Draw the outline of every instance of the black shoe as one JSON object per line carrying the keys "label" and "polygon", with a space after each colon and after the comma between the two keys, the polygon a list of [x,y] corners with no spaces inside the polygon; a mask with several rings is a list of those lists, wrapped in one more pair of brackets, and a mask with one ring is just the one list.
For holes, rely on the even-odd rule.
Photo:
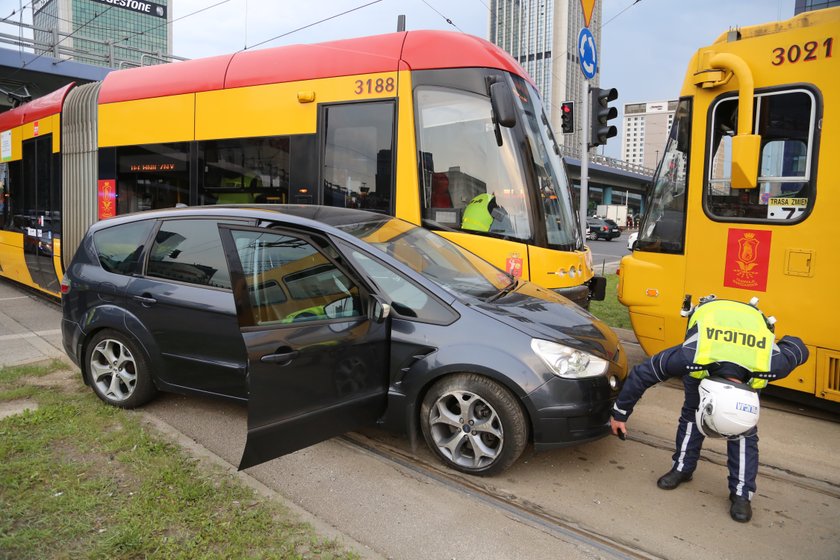
{"label": "black shoe", "polygon": [[742,523],[746,523],[750,521],[752,516],[752,510],[750,501],[746,497],[730,494],[730,500],[732,503],[730,509],[731,518],[736,521]]}
{"label": "black shoe", "polygon": [[682,482],[686,482],[692,480],[692,474],[674,470],[672,470],[659,478],[656,485],[661,489],[666,490],[671,490],[677,488]]}

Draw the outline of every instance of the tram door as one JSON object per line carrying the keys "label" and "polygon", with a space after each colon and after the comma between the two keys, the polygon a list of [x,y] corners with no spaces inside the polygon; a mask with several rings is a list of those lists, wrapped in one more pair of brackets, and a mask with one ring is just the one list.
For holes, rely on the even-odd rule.
{"label": "tram door", "polygon": [[53,260],[53,237],[58,233],[59,223],[58,213],[53,212],[54,204],[61,201],[53,201],[53,169],[52,134],[42,136],[24,141],[22,145],[24,166],[23,179],[23,204],[17,207],[24,212],[22,218],[24,253],[25,262],[33,282],[39,287],[58,293],[58,280]]}

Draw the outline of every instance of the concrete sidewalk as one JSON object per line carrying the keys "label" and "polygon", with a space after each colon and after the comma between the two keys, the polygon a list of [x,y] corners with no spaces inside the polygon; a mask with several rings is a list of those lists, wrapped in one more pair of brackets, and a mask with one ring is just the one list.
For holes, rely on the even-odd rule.
{"label": "concrete sidewalk", "polygon": [[60,305],[45,300],[7,281],[0,281],[0,367],[13,366],[56,358],[67,358],[62,347],[60,326],[61,316]]}

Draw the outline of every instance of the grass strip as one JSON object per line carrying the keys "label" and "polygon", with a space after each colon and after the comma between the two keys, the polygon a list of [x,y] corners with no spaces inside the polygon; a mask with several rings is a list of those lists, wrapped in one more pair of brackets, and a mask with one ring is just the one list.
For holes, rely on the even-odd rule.
{"label": "grass strip", "polygon": [[37,409],[0,419],[0,559],[157,558],[169,559],[234,558],[285,559],[312,558],[358,558],[333,542],[319,538],[311,527],[298,521],[279,503],[263,499],[220,469],[196,462],[175,445],[145,428],[135,414],[103,404],[79,382],[63,383],[53,387],[43,382],[44,377],[68,369],[63,362],[0,369],[0,402],[24,398],[37,402]]}
{"label": "grass strip", "polygon": [[591,301],[589,311],[595,316],[603,321],[612,328],[632,329],[627,308],[619,302],[617,295],[618,279],[618,274],[610,274],[606,276],[607,280],[607,284],[605,298],[603,301]]}

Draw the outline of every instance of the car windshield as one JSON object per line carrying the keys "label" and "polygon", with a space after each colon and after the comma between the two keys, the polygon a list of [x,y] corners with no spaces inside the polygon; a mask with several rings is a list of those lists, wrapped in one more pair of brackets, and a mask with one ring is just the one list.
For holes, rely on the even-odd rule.
{"label": "car windshield", "polygon": [[376,247],[456,295],[466,295],[481,298],[493,297],[512,283],[511,277],[487,262],[448,240],[427,230],[397,219],[384,218],[380,220],[339,226],[340,229]]}

